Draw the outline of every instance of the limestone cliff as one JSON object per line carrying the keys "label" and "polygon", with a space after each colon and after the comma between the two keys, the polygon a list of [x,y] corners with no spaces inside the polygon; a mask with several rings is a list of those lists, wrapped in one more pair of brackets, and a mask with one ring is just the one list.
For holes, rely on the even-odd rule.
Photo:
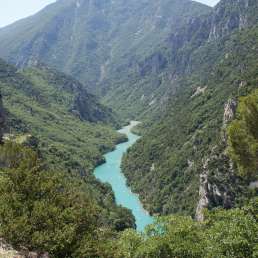
{"label": "limestone cliff", "polygon": [[222,133],[221,141],[220,145],[212,148],[210,153],[207,158],[203,159],[203,170],[200,175],[199,200],[196,211],[196,219],[203,222],[204,218],[203,210],[208,209],[212,207],[216,207],[220,206],[224,208],[230,208],[234,205],[235,192],[235,188],[237,188],[237,181],[231,160],[227,156],[225,152],[226,146],[226,134],[225,129],[228,124],[234,119],[236,111],[237,103],[234,99],[229,99],[225,105],[224,110]]}
{"label": "limestone cliff", "polygon": [[258,5],[257,1],[251,0],[222,0],[217,6],[214,10],[213,15],[209,19],[210,25],[209,40],[215,40],[224,36],[236,29],[241,30],[251,26],[258,21],[256,20],[252,14],[252,10],[257,9]]}

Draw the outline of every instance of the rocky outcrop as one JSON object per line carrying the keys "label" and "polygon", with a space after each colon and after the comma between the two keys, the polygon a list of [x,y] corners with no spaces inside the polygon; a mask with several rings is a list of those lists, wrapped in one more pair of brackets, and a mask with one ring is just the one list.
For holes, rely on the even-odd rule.
{"label": "rocky outcrop", "polygon": [[222,128],[221,133],[222,142],[226,145],[227,145],[227,135],[226,130],[227,126],[234,118],[236,113],[237,107],[237,101],[234,99],[229,99],[227,103],[226,103],[224,107],[223,124]]}
{"label": "rocky outcrop", "polygon": [[223,126],[225,126],[234,119],[237,107],[237,101],[234,99],[229,99],[227,103],[225,105],[224,109]]}
{"label": "rocky outcrop", "polygon": [[249,188],[252,189],[258,189],[258,180],[256,181],[254,181],[249,184]]}
{"label": "rocky outcrop", "polygon": [[224,153],[219,146],[213,148],[209,157],[203,161],[203,170],[200,176],[199,196],[199,200],[196,211],[196,218],[199,222],[204,220],[204,209],[207,209],[220,206],[227,209],[232,207],[234,202],[234,186],[236,183],[234,171],[232,167],[232,163]]}

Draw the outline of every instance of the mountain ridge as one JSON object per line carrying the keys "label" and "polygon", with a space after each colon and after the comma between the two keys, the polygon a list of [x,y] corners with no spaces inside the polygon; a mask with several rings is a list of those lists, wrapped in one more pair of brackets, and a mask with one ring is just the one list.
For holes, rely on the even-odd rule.
{"label": "mountain ridge", "polygon": [[[204,5],[186,0],[182,1],[177,0],[164,2],[148,1],[148,5],[143,1],[134,1],[128,2],[120,0],[112,4],[111,1],[100,1],[96,2],[88,1],[60,1],[44,10],[37,15],[0,30],[1,45],[0,46],[0,55],[9,61],[17,65],[22,65],[35,62],[34,61],[39,59],[46,64],[70,74],[86,83],[89,89],[94,90],[95,84],[102,81],[108,66],[112,67],[118,62],[123,62],[123,58],[129,59],[125,55],[131,55],[134,49],[142,51],[140,45],[146,45],[147,52],[152,47],[149,42],[153,45],[157,45],[158,40],[151,37],[154,33],[158,36],[166,33],[172,28],[184,22],[185,17],[199,14],[211,9]],[[34,26],[39,23],[39,28]],[[14,42],[12,36],[16,37]],[[65,50],[69,48],[69,53]],[[100,90],[95,89],[96,93]],[[83,38],[80,37],[84,34]]]}

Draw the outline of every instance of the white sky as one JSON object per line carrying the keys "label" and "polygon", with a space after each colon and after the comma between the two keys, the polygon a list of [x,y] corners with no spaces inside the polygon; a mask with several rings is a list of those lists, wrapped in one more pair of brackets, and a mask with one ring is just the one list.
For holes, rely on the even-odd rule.
{"label": "white sky", "polygon": [[215,6],[220,0],[194,0],[197,1],[211,6]]}
{"label": "white sky", "polygon": [[55,0],[0,0],[0,27],[2,27],[12,23],[22,18],[24,18],[33,14],[34,14],[40,10],[47,5],[51,3],[55,2]]}
{"label": "white sky", "polygon": [[[37,12],[47,5],[56,1],[57,0],[0,0],[0,27],[3,27],[16,21],[36,13]],[[213,6],[218,2],[220,1],[218,0],[195,0],[212,6]]]}

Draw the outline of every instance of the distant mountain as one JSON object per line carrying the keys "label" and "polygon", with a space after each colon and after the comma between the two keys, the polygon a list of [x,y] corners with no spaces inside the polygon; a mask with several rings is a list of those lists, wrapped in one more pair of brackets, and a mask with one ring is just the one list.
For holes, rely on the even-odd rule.
{"label": "distant mountain", "polygon": [[[201,46],[225,37],[235,31],[244,29],[252,26],[257,23],[257,1],[244,0],[236,1],[222,1],[212,10],[207,11],[201,15],[196,15],[184,20],[179,27],[177,27],[168,34],[164,40],[160,40],[158,47],[142,56],[132,54],[131,63],[127,66],[123,66],[116,72],[112,73],[113,77],[107,79],[106,86],[107,92],[104,97],[105,103],[117,110],[124,116],[129,116],[133,114],[137,117],[143,120],[147,117],[154,117],[154,119],[160,118],[160,113],[164,113],[167,105],[170,94],[175,92],[178,87],[180,78],[188,74],[192,73],[200,68],[198,63],[200,60],[194,54]],[[210,70],[209,59],[206,63],[205,69]],[[111,101],[118,96],[119,100],[115,102]]]}
{"label": "distant mountain", "polygon": [[122,117],[139,116],[144,119],[148,114],[152,115],[164,110],[170,90],[175,88],[178,75],[190,69],[188,60],[192,52],[205,42],[215,40],[230,33],[234,29],[247,27],[256,22],[255,11],[255,1],[221,1],[213,12],[211,8],[199,3],[187,0],[145,1],[126,1],[122,0],[112,1],[95,1],[63,0],[49,6],[39,13],[0,30],[0,56],[9,61],[20,66],[35,64],[39,61],[73,76],[83,82],[90,91],[104,97],[104,102],[116,110]]}
{"label": "distant mountain", "polygon": [[[129,1],[121,0],[100,0],[96,1],[84,0],[61,0],[49,6],[39,13],[0,30],[0,56],[10,62],[20,66],[35,64],[39,61],[71,75],[84,83],[89,90],[102,96],[106,96],[107,103],[115,106],[124,117],[126,107],[131,108],[128,102],[135,103],[137,107],[148,106],[155,97],[151,97],[153,90],[141,85],[151,82],[153,88],[159,87],[160,79],[156,79],[151,76],[147,81],[141,78],[151,70],[157,72],[167,66],[167,60],[159,51],[160,47],[172,32],[177,31],[184,25],[199,15],[207,13],[212,9],[200,3],[187,0],[153,0],[149,1],[143,0],[133,0]],[[131,95],[137,86],[141,88],[137,94]],[[136,71],[140,78],[134,78]]]}

